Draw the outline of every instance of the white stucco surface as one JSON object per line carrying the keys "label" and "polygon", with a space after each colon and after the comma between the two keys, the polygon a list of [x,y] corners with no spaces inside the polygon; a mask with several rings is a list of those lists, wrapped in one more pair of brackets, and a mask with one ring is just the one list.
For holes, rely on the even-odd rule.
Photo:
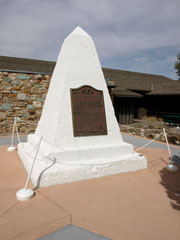
{"label": "white stucco surface", "polygon": [[[22,143],[18,145],[18,152],[27,171],[29,171],[35,150],[41,135],[43,138],[31,179],[34,185],[46,186],[96,177],[115,174],[123,172],[138,170],[147,167],[146,159],[133,151],[133,146],[123,142],[112,104],[98,57],[95,46],[91,37],[83,30],[78,26],[64,41],[57,61],[46,98],[41,117],[34,135],[29,135],[27,143]],[[70,88],[78,88],[84,85],[89,85],[99,90],[103,91],[108,135],[92,136],[74,137],[73,132],[72,114]]]}

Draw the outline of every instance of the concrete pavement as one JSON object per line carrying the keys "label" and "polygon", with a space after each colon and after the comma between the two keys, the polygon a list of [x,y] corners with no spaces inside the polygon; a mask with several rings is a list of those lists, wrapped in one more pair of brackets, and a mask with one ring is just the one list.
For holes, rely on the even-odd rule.
{"label": "concrete pavement", "polygon": [[[7,240],[32,240],[37,239],[59,230],[66,226],[71,225],[76,226],[105,238],[116,240],[145,240],[157,240],[161,239],[166,240],[179,240],[180,232],[180,197],[177,192],[180,192],[180,174],[167,172],[165,169],[167,158],[167,150],[163,149],[153,149],[147,148],[140,151],[148,158],[148,169],[134,172],[114,175],[95,179],[87,180],[54,186],[36,189],[36,194],[34,198],[25,202],[18,202],[15,193],[20,189],[24,187],[27,176],[23,166],[18,156],[17,151],[8,153],[5,146],[1,146],[0,151],[1,160],[0,185],[0,239]],[[54,236],[58,236],[58,232],[53,234]],[[53,239],[51,234],[48,239]]]}
{"label": "concrete pavement", "polygon": [[[26,202],[21,202],[17,201],[15,194],[20,189],[24,187],[27,176],[23,166],[18,156],[17,152],[7,152],[7,146],[0,146],[1,167],[0,178],[0,239],[7,240],[14,240],[55,239],[66,240],[68,236],[74,240],[104,239],[125,240],[157,240],[161,239],[166,240],[179,240],[180,232],[180,174],[167,172],[165,167],[168,162],[168,153],[165,144],[161,143],[155,142],[152,148],[145,148],[139,151],[146,156],[148,160],[148,169],[130,173],[119,174],[111,176],[59,185],[35,190],[36,194],[34,198]],[[136,146],[141,146],[148,140],[137,137],[122,134],[125,141],[132,143]],[[5,144],[9,143],[10,138],[2,137],[0,139],[1,143]],[[171,146],[176,152],[179,160],[180,147]],[[180,170],[180,165],[177,160],[176,163]],[[20,139],[26,140],[26,136]]]}

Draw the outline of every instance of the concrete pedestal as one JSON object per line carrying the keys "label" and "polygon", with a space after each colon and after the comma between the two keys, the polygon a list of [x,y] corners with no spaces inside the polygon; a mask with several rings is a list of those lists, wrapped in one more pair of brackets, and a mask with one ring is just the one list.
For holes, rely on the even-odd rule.
{"label": "concrete pedestal", "polygon": [[[81,148],[69,149],[60,149],[53,147],[46,142],[42,141],[40,149],[37,160],[34,167],[31,177],[32,182],[34,186],[41,187],[59,184],[87,179],[94,178],[116,174],[124,172],[128,172],[143,169],[147,167],[147,162],[144,156],[132,151],[127,154],[126,150],[128,151],[132,146],[132,145],[125,143],[117,145],[107,146],[90,147],[85,149]],[[19,144],[18,151],[21,159],[27,171],[29,173],[35,153],[32,147],[29,143],[23,143]],[[31,142],[35,136],[30,134],[27,139]]]}

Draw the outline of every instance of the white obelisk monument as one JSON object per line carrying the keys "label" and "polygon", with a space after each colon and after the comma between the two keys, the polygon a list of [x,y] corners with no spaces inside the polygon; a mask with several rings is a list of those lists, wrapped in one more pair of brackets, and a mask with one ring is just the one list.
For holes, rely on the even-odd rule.
{"label": "white obelisk monument", "polygon": [[[123,142],[112,104],[93,40],[82,28],[77,27],[64,41],[53,73],[40,120],[34,134],[30,134],[26,143],[20,143],[18,146],[18,153],[28,173],[31,167],[36,148],[41,137],[42,141],[32,173],[31,180],[35,186],[47,186],[86,179],[110,175],[142,169],[147,167],[147,162],[145,157],[133,151],[133,146]],[[78,91],[82,94],[87,94],[85,98],[81,98]],[[77,95],[73,100],[72,90]],[[93,90],[96,96],[92,98]],[[97,95],[102,97],[96,99]],[[88,110],[85,105],[88,104]],[[101,102],[101,107],[98,106]],[[94,119],[95,115],[98,118]]]}

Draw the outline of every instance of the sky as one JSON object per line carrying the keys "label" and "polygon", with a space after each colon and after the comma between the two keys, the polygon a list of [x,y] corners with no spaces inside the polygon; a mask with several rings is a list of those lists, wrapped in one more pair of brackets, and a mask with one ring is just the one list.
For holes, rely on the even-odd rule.
{"label": "sky", "polygon": [[64,39],[78,26],[82,27],[93,39],[97,50],[102,67],[154,74],[164,75],[177,81],[178,77],[174,68],[174,63],[177,59],[177,55],[180,50],[180,0],[0,0],[0,56],[20,57],[43,60],[56,61]]}

